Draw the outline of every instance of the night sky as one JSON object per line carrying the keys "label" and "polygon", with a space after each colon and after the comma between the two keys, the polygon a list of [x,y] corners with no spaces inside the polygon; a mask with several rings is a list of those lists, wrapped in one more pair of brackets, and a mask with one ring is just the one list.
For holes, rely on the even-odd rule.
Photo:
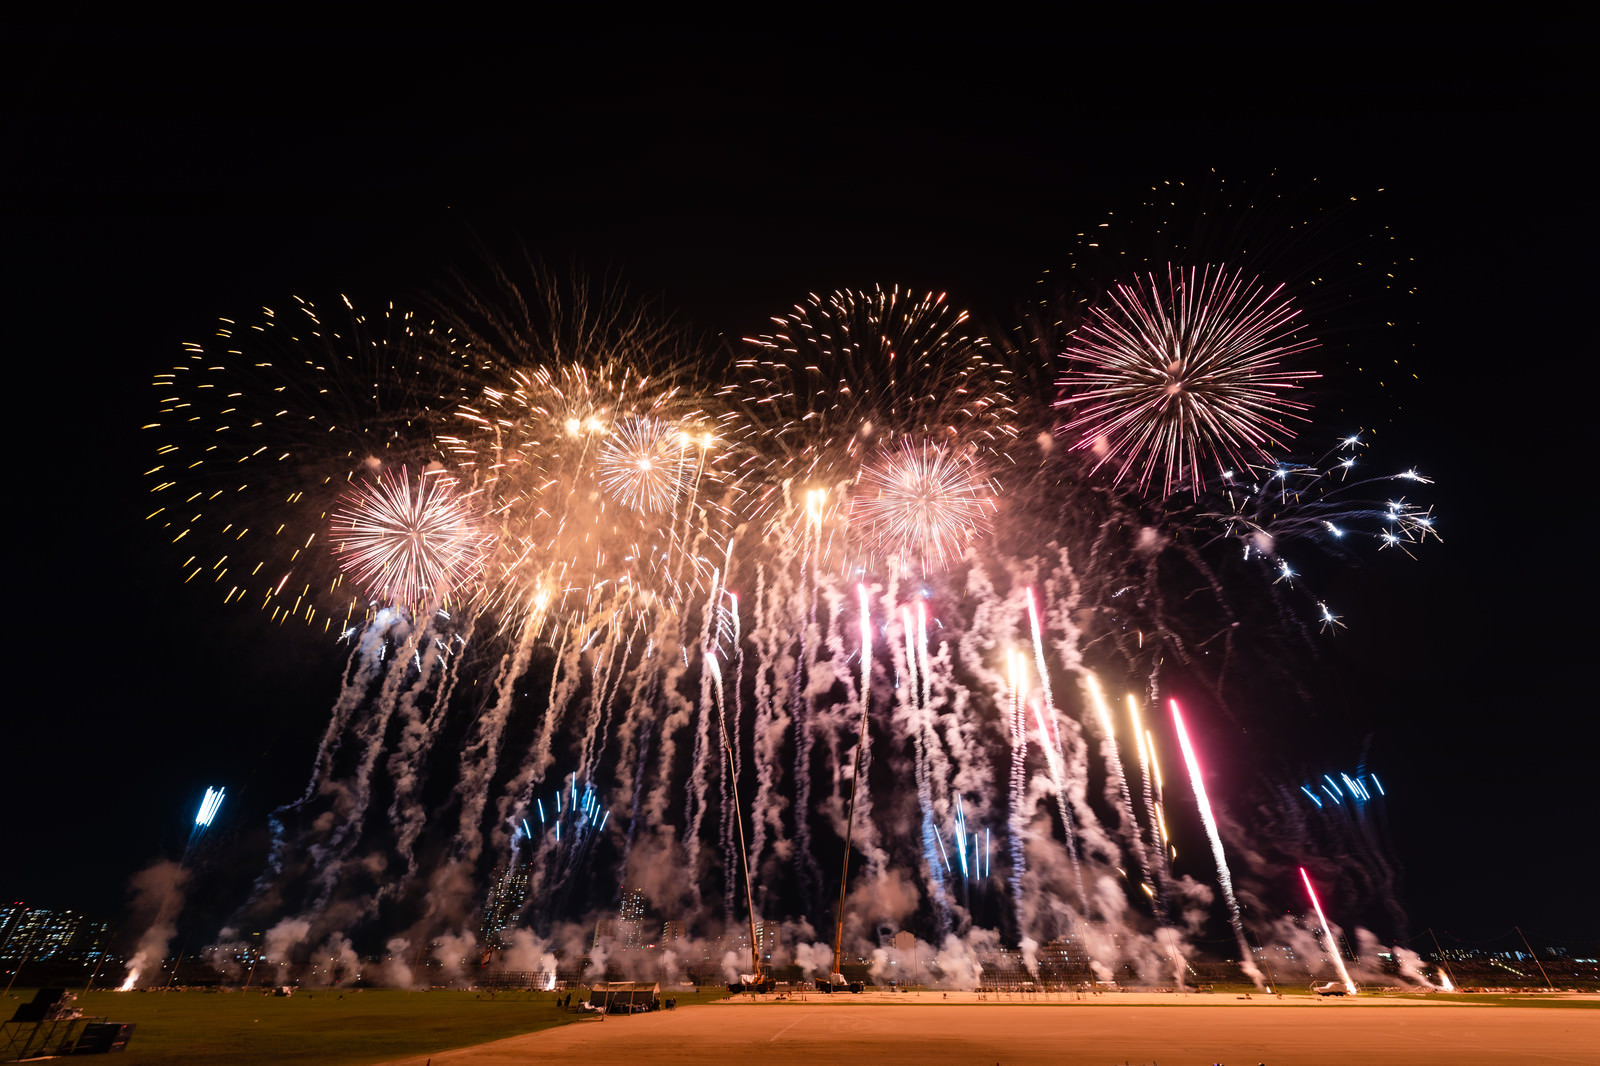
{"label": "night sky", "polygon": [[339,668],[316,638],[218,605],[208,589],[187,588],[159,533],[145,523],[153,375],[216,322],[300,294],[377,301],[434,287],[489,247],[621,279],[706,334],[750,335],[808,292],[885,282],[944,292],[1002,333],[1046,271],[1064,271],[1078,233],[1165,180],[1227,181],[1318,201],[1383,194],[1352,217],[1389,224],[1415,294],[1402,303],[1394,373],[1332,374],[1318,430],[1340,434],[1342,410],[1378,427],[1386,458],[1427,472],[1444,540],[1410,561],[1367,555],[1346,574],[1349,628],[1329,640],[1314,674],[1341,678],[1317,705],[1276,711],[1290,761],[1353,767],[1364,750],[1391,790],[1390,826],[1411,925],[1487,942],[1516,926],[1549,942],[1598,940],[1590,830],[1600,730],[1586,684],[1593,643],[1590,493],[1594,191],[1581,158],[1595,98],[1576,14],[1474,24],[1327,6],[1334,22],[1238,23],[1211,7],[1200,18],[977,26],[813,21],[781,34],[627,28],[577,35],[425,24],[4,26],[4,116],[0,158],[9,386],[16,426],[10,463],[13,687],[0,740],[0,896],[118,916],[132,871],[181,850],[202,788],[226,783],[230,803],[208,846],[258,862],[263,813],[302,788]]}

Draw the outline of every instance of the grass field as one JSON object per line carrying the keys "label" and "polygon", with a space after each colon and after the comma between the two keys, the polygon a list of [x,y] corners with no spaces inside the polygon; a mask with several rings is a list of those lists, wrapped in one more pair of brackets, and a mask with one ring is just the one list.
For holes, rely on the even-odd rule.
{"label": "grass field", "polygon": [[[76,1003],[86,1016],[106,1016],[109,1021],[137,1026],[119,1066],[208,1066],[220,1062],[243,1066],[293,1063],[299,1066],[356,1066],[469,1045],[564,1024],[599,1024],[558,1009],[554,992],[487,992],[326,989],[300,991],[288,998],[259,993],[182,991],[121,993],[96,990]],[[0,1008],[8,1019],[18,1003],[31,1000],[34,992],[17,989]],[[701,995],[679,995],[679,1003],[697,1002]]]}
{"label": "grass field", "polygon": [[[555,993],[325,989],[300,991],[291,997],[272,997],[258,992],[94,992],[77,1002],[84,1014],[138,1026],[119,1066],[207,1066],[220,1062],[242,1066],[355,1066],[427,1055],[567,1024],[602,1024],[558,1009]],[[1576,1001],[1562,997],[1537,995],[1434,995],[1414,997],[1420,1000],[1502,1006],[1564,1007],[1585,1010],[1600,1008],[1600,1000]],[[842,1004],[865,1006],[935,1006],[935,993],[897,995],[889,999],[847,997]],[[724,990],[677,994],[680,1005],[688,1006],[727,997]],[[0,1016],[10,1017],[17,1003],[30,1001],[34,991],[17,989],[0,1007]],[[1234,990],[1218,990],[1217,996],[1196,996],[1177,1006],[1232,1002]],[[1046,1005],[1055,997],[1005,996],[995,1002]],[[1098,998],[1104,1006],[1116,1006],[1122,998],[1114,994]],[[1316,997],[1299,995],[1288,998],[1313,1003]],[[1412,999],[1400,994],[1385,999]]]}

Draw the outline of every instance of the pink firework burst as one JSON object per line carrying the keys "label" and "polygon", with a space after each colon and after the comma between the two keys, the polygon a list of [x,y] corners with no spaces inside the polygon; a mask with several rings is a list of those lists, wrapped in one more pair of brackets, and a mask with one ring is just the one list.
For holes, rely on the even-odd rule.
{"label": "pink firework burst", "polygon": [[850,530],[868,557],[885,561],[897,559],[902,568],[924,574],[946,566],[963,555],[969,545],[989,530],[995,505],[995,488],[970,450],[953,451],[925,442],[919,445],[906,442],[864,467],[850,513]]}
{"label": "pink firework burst", "polygon": [[494,537],[483,529],[478,514],[454,477],[441,472],[427,471],[412,479],[403,466],[398,474],[387,472],[348,491],[330,521],[334,554],[340,566],[376,601],[414,607],[446,604],[479,574]]}
{"label": "pink firework burst", "polygon": [[1318,373],[1282,367],[1282,362],[1318,346],[1316,341],[1298,335],[1298,311],[1279,286],[1270,290],[1222,267],[1179,268],[1169,265],[1164,283],[1151,273],[1109,293],[1109,303],[1093,309],[1064,354],[1076,363],[1058,383],[1064,392],[1055,405],[1074,412],[1062,431],[1078,436],[1073,448],[1092,450],[1099,466],[1113,462],[1118,483],[1136,470],[1141,490],[1159,478],[1164,494],[1186,482],[1197,495],[1203,487],[1202,457],[1221,467],[1267,458],[1266,446],[1282,446],[1294,435],[1283,423],[1309,407],[1285,395]]}

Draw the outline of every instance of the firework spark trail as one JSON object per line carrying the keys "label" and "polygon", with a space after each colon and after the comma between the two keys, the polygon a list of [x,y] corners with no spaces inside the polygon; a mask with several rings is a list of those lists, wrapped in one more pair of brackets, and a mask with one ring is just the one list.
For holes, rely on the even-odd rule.
{"label": "firework spark trail", "polygon": [[226,788],[213,788],[208,785],[195,817],[180,865],[187,866],[200,842],[204,837],[220,809],[226,793]]}
{"label": "firework spark trail", "polygon": [[[822,586],[827,612],[820,646],[826,651],[832,678],[844,689],[842,699],[825,715],[835,768],[835,794],[843,801],[842,789],[847,780],[851,785],[850,805],[860,814],[853,821],[854,848],[866,858],[866,874],[875,882],[884,876],[888,855],[882,847],[873,813],[875,804],[868,782],[875,747],[868,729],[873,648],[870,592],[863,582],[855,582],[856,644],[847,644],[846,636],[851,630],[844,620],[849,598],[847,588],[835,578],[826,577]],[[844,776],[845,761],[839,747],[850,733],[855,732],[857,749],[854,759],[858,778]],[[896,592],[892,582],[881,598],[890,612]],[[819,672],[818,685],[829,675]],[[852,662],[860,668],[852,671]]]}
{"label": "firework spark trail", "polygon": [[[1071,809],[1075,813],[1078,845],[1084,855],[1119,868],[1123,866],[1122,849],[1101,824],[1088,796],[1090,749],[1077,718],[1058,714],[1051,719],[1050,730],[1063,768]],[[1085,636],[1074,619],[1083,603],[1083,587],[1066,547],[1051,545],[1046,556],[1036,561],[1035,568],[1051,566],[1046,575],[1041,640],[1053,634],[1052,644],[1061,668],[1076,674],[1085,670],[1080,644]]]}
{"label": "firework spark trail", "polygon": [[[926,637],[926,627],[914,628],[910,608],[902,604],[899,611],[901,646],[895,649],[905,681],[895,687],[898,712],[894,719],[912,739],[914,777],[921,816],[922,859],[927,871],[940,939],[950,930],[950,914],[945,875],[949,863],[942,853],[933,798],[931,758],[928,750],[930,741],[937,743],[931,729],[932,715],[929,705],[930,682],[924,675],[926,663],[916,642]],[[926,610],[919,600],[919,613]]]}
{"label": "firework spark trail", "polygon": [[1347,992],[1352,996],[1357,994],[1357,989],[1349,974],[1337,945],[1337,939],[1333,929],[1327,921],[1316,894],[1304,867],[1300,867],[1299,871],[1315,910],[1322,930],[1327,941],[1329,952]]}
{"label": "firework spark trail", "polygon": [[[640,630],[647,623],[647,616],[639,615],[629,619],[624,609],[613,604],[611,609],[585,619],[584,630],[590,636],[578,642],[582,653],[591,655],[587,698],[584,702],[584,723],[576,754],[577,774],[585,780],[593,780],[601,754],[606,747],[611,719],[618,710],[617,694],[631,675],[632,652]],[[578,674],[570,675],[574,692],[581,691]],[[559,724],[560,715],[550,715],[551,725]],[[626,639],[619,639],[625,628]]]}
{"label": "firework spark trail", "polygon": [[[1098,679],[1092,672],[1085,671],[1084,682],[1102,729],[1102,754],[1107,766],[1106,799],[1118,812],[1123,837],[1132,845],[1140,870],[1147,879],[1154,878],[1136,815],[1131,789],[1125,773],[1116,739],[1111,710]],[[1153,888],[1146,881],[1146,890]]]}
{"label": "firework spark trail", "polygon": [[[974,796],[975,818],[980,822],[1011,816],[997,806],[1008,803],[1015,790],[1010,787],[997,791],[994,783],[1002,778],[999,760],[1013,751],[992,750],[989,731],[977,721],[976,706],[992,707],[998,714],[1001,736],[1008,736],[1010,708],[1004,696],[1011,690],[1011,680],[1002,665],[998,670],[990,666],[999,636],[1015,629],[1015,604],[999,594],[992,579],[980,561],[975,560],[969,568],[963,594],[975,604],[971,622],[958,636],[953,657],[946,649],[940,660],[940,678],[950,697],[943,719],[945,744],[953,770],[949,780],[952,794]],[[974,677],[970,686],[956,682],[954,671],[957,661]]]}
{"label": "firework spark trail", "polygon": [[1069,782],[1057,721],[1053,716],[1047,718],[1042,703],[1036,700],[1033,705],[1041,750],[1045,755],[1050,781],[1050,790],[1057,803],[1058,812],[1063,821],[1065,842],[1073,870],[1081,916],[1086,922],[1089,918],[1089,901],[1076,829],[1070,811]]}
{"label": "firework spark trail", "polygon": [[[917,626],[912,651],[919,662],[918,671],[922,684],[920,733],[923,757],[927,764],[925,772],[930,787],[929,808],[931,821],[928,829],[933,832],[935,843],[939,842],[937,819],[940,811],[949,811],[949,797],[950,763],[937,731],[938,720],[934,699],[933,662],[929,654],[928,612],[926,600],[917,599]],[[939,921],[938,932],[941,941],[951,933],[952,922],[950,893],[943,871],[936,872],[936,913]],[[946,679],[941,678],[941,697],[947,686]]]}
{"label": "firework spark trail", "polygon": [[1185,728],[1178,702],[1174,699],[1169,701],[1181,749],[1187,766],[1200,814],[1211,844],[1218,872],[1218,881],[1228,905],[1230,920],[1241,955],[1241,967],[1260,989],[1265,990],[1266,986],[1246,940],[1239,905],[1233,889],[1231,873],[1227,864],[1220,836],[1204,784],[1198,759]]}
{"label": "firework spark trail", "polygon": [[[789,724],[779,709],[784,705],[782,693],[773,691],[773,680],[778,677],[778,638],[772,609],[776,604],[769,599],[767,566],[760,564],[757,568],[755,629],[752,638],[756,646],[757,664],[754,693],[756,709],[751,751],[758,783],[752,810],[752,832],[750,850],[752,869],[760,870],[770,828],[778,845],[782,842],[782,808],[776,792],[780,773],[779,747]],[[763,881],[759,904],[764,909],[767,903],[766,888]]]}
{"label": "firework spark trail", "polygon": [[1166,844],[1157,814],[1154,784],[1152,777],[1152,752],[1142,723],[1136,698],[1130,693],[1127,698],[1132,730],[1135,737],[1140,765],[1143,798],[1148,828],[1148,849],[1142,830],[1139,840],[1143,855],[1153,859],[1150,869],[1156,881],[1157,919],[1164,922],[1167,913],[1168,889],[1168,870]]}
{"label": "firework spark trail", "polygon": [[1020,652],[1012,651],[1007,654],[1007,716],[1011,741],[1010,786],[1008,828],[1011,857],[1010,883],[1012,899],[1020,927],[1022,919],[1022,883],[1025,866],[1024,835],[1026,824],[1024,805],[1026,795],[1025,782],[1026,728],[1023,709],[1023,675]]}
{"label": "firework spark trail", "polygon": [[[596,605],[587,615],[564,628],[554,662],[550,692],[538,731],[519,772],[503,795],[502,805],[522,797],[532,797],[531,783],[541,780],[555,760],[554,746],[556,730],[566,718],[574,702],[584,693],[584,657],[592,652],[598,661],[600,641],[613,634],[627,614],[627,594],[619,588],[604,604]],[[606,710],[605,704],[593,702],[599,697],[592,685],[589,690],[590,707],[597,716],[594,727],[597,732]],[[592,762],[594,737],[586,732],[590,747],[583,750],[587,761]],[[522,798],[519,807],[526,810],[527,798]],[[504,812],[512,808],[506,806],[499,821],[505,823]]]}
{"label": "firework spark trail", "polygon": [[1032,587],[1024,590],[1030,624],[1036,666],[1044,699],[1044,705],[1034,705],[1039,727],[1041,750],[1045,753],[1069,854],[1073,867],[1083,920],[1088,921],[1088,895],[1084,879],[1074,820],[1071,816],[1064,756],[1057,717],[1044,654],[1044,645],[1039,616]]}

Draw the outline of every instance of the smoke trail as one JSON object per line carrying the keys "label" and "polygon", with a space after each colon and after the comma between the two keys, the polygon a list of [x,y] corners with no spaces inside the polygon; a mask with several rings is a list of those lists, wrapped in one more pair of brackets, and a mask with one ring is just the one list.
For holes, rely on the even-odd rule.
{"label": "smoke trail", "polygon": [[[309,911],[318,914],[324,912],[340,884],[346,863],[360,838],[372,795],[372,775],[386,739],[389,723],[398,706],[401,690],[413,665],[415,655],[434,632],[430,621],[420,628],[413,627],[392,658],[366,717],[355,726],[353,739],[361,746],[354,774],[340,796],[336,817],[325,840],[307,849],[318,872],[315,895]],[[425,688],[430,680],[419,672],[417,684]]]}
{"label": "smoke trail", "polygon": [[[698,715],[694,727],[689,786],[686,796],[685,811],[688,826],[684,838],[688,874],[696,886],[696,898],[698,898],[698,883],[703,873],[700,862],[701,836],[703,822],[708,803],[707,767],[709,759],[711,721],[713,713],[712,671],[703,669],[699,678]],[[698,646],[703,656],[710,656],[717,604],[721,597],[720,572],[714,569],[703,614]]]}
{"label": "smoke trail", "polygon": [[[782,595],[776,588],[769,589],[767,568],[764,564],[757,567],[755,630],[751,637],[756,646],[757,664],[754,689],[756,709],[752,747],[757,779],[757,788],[752,807],[752,832],[750,859],[753,870],[761,871],[770,831],[774,850],[781,862],[786,858],[787,843],[783,835],[785,800],[779,792],[782,770],[779,756],[791,720],[783,710],[787,703],[782,680],[789,675],[781,659],[779,635]],[[765,876],[760,878],[758,905],[765,909],[768,902]]]}
{"label": "smoke trail", "polygon": [[[399,742],[387,761],[386,768],[395,788],[388,811],[389,822],[396,825],[396,850],[405,864],[405,873],[378,890],[377,898],[396,893],[415,878],[417,871],[415,846],[427,821],[427,811],[418,799],[427,754],[431,750],[444,721],[460,675],[456,667],[472,634],[473,622],[469,619],[464,633],[455,635],[456,655],[449,654],[449,645],[436,636],[430,643],[416,682],[402,699],[400,708],[402,725]],[[420,709],[420,697],[429,689],[436,664],[441,670],[431,708],[425,715]]]}
{"label": "smoke trail", "polygon": [[811,809],[811,758],[815,738],[809,691],[809,677],[812,665],[811,647],[817,643],[817,560],[821,553],[823,491],[813,489],[807,493],[807,509],[811,534],[805,539],[806,551],[799,561],[800,582],[799,595],[808,621],[801,627],[790,692],[791,706],[790,716],[795,732],[795,836],[797,865],[796,876],[803,899],[816,899],[820,892],[822,875],[813,853],[809,820]]}
{"label": "smoke trail", "polygon": [[185,900],[184,888],[190,877],[189,872],[177,863],[167,860],[160,860],[135,874],[130,880],[129,888],[134,897],[131,906],[131,919],[144,925],[145,929],[128,964],[127,976],[119,991],[133,990],[151,966],[158,966],[165,957],[171,941],[176,934],[176,922]]}
{"label": "smoke trail", "polygon": [[256,882],[251,897],[258,901],[269,891],[271,878],[282,873],[289,845],[284,826],[285,815],[303,810],[313,797],[327,790],[330,782],[333,758],[339,747],[351,717],[362,705],[372,684],[381,671],[385,659],[387,633],[398,617],[398,612],[384,608],[359,634],[342,675],[341,687],[314,758],[312,771],[306,787],[300,797],[273,810],[269,816],[270,846],[267,866]]}

